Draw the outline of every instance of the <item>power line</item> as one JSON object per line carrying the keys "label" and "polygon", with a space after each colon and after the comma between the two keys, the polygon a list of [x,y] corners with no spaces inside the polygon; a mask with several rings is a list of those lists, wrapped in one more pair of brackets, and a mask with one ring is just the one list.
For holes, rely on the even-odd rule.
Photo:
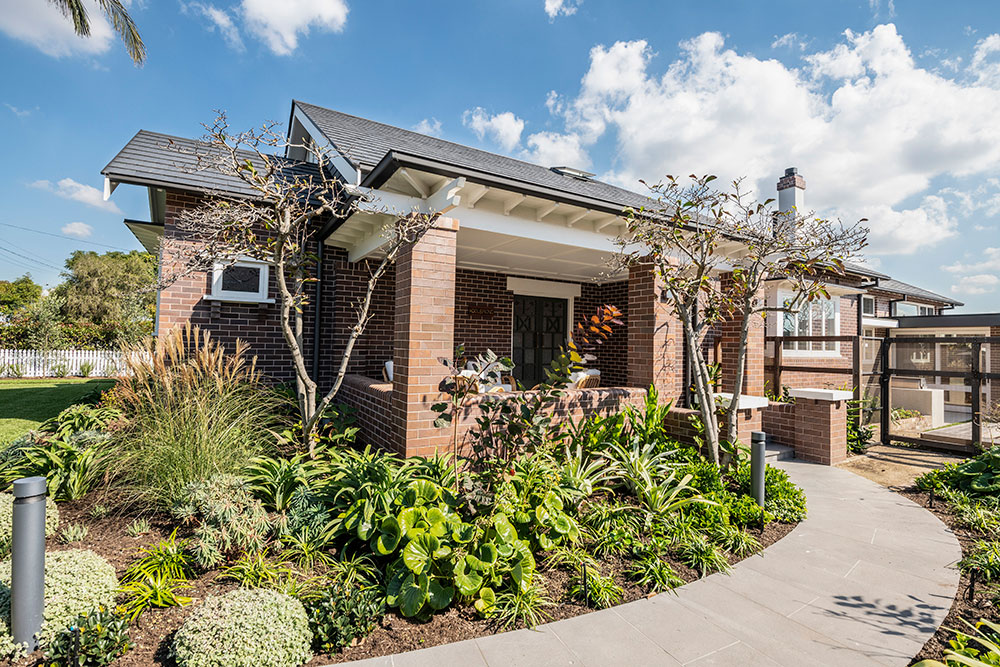
{"label": "power line", "polygon": [[16,252],[7,247],[0,245],[0,251],[10,254],[20,259],[20,260],[32,263],[52,269],[61,270],[60,268],[42,259],[36,259],[27,255]]}
{"label": "power line", "polygon": [[99,243],[53,233],[0,222],[0,225],[21,230],[73,241],[79,243],[85,243],[91,245],[108,248],[116,250],[128,252],[130,250],[122,247]]}
{"label": "power line", "polygon": [[30,257],[27,258],[46,264],[48,263],[48,259],[23,247],[13,243],[8,240],[3,240],[3,243],[7,246]]}

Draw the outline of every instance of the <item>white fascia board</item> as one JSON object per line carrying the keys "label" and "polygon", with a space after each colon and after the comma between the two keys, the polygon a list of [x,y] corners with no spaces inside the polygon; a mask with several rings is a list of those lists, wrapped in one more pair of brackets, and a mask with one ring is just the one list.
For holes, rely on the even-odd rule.
{"label": "white fascia board", "polygon": [[891,318],[884,318],[862,317],[862,326],[878,328],[898,328],[898,321]]}
{"label": "white fascia board", "polygon": [[109,201],[112,194],[115,190],[120,182],[111,180],[108,176],[105,176],[104,182],[103,201]]}
{"label": "white fascia board", "polygon": [[360,172],[354,168],[350,161],[331,144],[328,139],[301,109],[295,104],[293,111],[293,119],[297,120],[314,141],[319,145],[327,149],[330,162],[346,182],[355,184],[360,182]]}

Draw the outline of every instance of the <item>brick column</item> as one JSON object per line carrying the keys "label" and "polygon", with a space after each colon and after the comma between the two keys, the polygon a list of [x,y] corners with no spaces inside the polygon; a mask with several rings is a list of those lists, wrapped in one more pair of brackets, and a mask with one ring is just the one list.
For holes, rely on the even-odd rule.
{"label": "brick column", "polygon": [[418,242],[403,250],[397,259],[395,273],[394,375],[391,408],[397,451],[407,456],[420,455],[433,455],[438,448],[446,448],[450,445],[449,430],[436,428],[433,423],[437,415],[429,408],[444,398],[438,387],[446,374],[446,368],[438,361],[439,357],[452,358],[454,344],[456,237],[459,221],[451,218],[440,218],[435,227],[427,232]]}
{"label": "brick column", "polygon": [[839,463],[847,459],[847,401],[832,401],[801,398],[797,398],[794,407],[795,457],[829,466]]}
{"label": "brick column", "polygon": [[[994,373],[1000,373],[1000,344],[990,344],[984,346],[984,349],[989,349],[990,365],[989,372]],[[988,404],[991,406],[1000,402],[1000,380],[994,379],[989,381],[989,391],[987,396]],[[994,337],[1000,337],[1000,326],[992,326],[989,331],[989,336]]]}
{"label": "brick column", "polygon": [[630,387],[646,388],[654,384],[659,392],[661,401],[675,400],[682,395],[684,383],[683,356],[683,326],[672,312],[670,304],[661,302],[660,289],[656,284],[654,268],[650,263],[630,267],[628,286],[628,337],[627,382]]}
{"label": "brick column", "polygon": [[[753,315],[748,331],[746,356],[744,365],[745,371],[742,395],[764,396],[764,344],[765,330],[763,318],[759,315]],[[731,392],[735,378],[737,353],[739,341],[742,313],[738,312],[720,323],[719,329],[721,341],[721,392]],[[721,279],[721,288],[724,292],[730,288],[732,281],[731,274],[724,274]],[[780,387],[776,393],[780,394]]]}

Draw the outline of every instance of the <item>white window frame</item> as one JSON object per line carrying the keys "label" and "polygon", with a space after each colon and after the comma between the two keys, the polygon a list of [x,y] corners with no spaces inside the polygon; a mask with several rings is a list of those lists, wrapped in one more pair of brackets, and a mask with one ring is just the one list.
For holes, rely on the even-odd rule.
{"label": "white window frame", "polygon": [[[798,349],[799,343],[789,343],[793,348],[783,347],[782,356],[787,357],[832,358],[837,358],[841,356],[840,343],[836,342],[831,343],[833,349],[811,349],[814,345],[819,344],[825,347],[827,343],[808,342],[810,349]],[[834,308],[834,331],[824,333],[823,335],[835,336],[840,335],[841,322],[840,318],[841,310],[841,295],[832,294],[830,298]],[[787,313],[779,311],[774,319],[775,323],[775,335],[784,336],[784,320]],[[793,300],[794,293],[780,289],[775,292],[776,296],[776,306],[780,307],[785,301]],[[810,310],[825,299],[818,299],[811,302],[802,302],[799,307],[798,314],[804,309]]]}
{"label": "white window frame", "polygon": [[[876,300],[874,296],[866,295],[861,295],[862,303],[862,315],[874,318],[877,317],[877,305]],[[866,302],[871,304],[871,311],[870,313],[866,311],[865,306]]]}
{"label": "white window frame", "polygon": [[[242,258],[234,262],[228,263],[218,262],[213,265],[211,293],[206,295],[206,299],[219,301],[249,303],[274,303],[274,298],[268,298],[269,284],[269,274],[270,264],[264,261],[247,258]],[[243,267],[260,269],[260,278],[257,293],[224,290],[222,287],[224,270],[231,267]]]}

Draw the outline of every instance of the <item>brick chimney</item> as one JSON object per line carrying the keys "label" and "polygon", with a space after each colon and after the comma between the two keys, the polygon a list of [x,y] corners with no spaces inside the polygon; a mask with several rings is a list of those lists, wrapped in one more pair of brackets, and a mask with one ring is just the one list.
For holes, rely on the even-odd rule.
{"label": "brick chimney", "polygon": [[806,186],[804,178],[798,174],[797,167],[790,167],[785,170],[784,175],[777,181],[778,199],[778,210],[781,212],[788,212],[794,207],[797,213],[801,215],[805,213],[804,192]]}

